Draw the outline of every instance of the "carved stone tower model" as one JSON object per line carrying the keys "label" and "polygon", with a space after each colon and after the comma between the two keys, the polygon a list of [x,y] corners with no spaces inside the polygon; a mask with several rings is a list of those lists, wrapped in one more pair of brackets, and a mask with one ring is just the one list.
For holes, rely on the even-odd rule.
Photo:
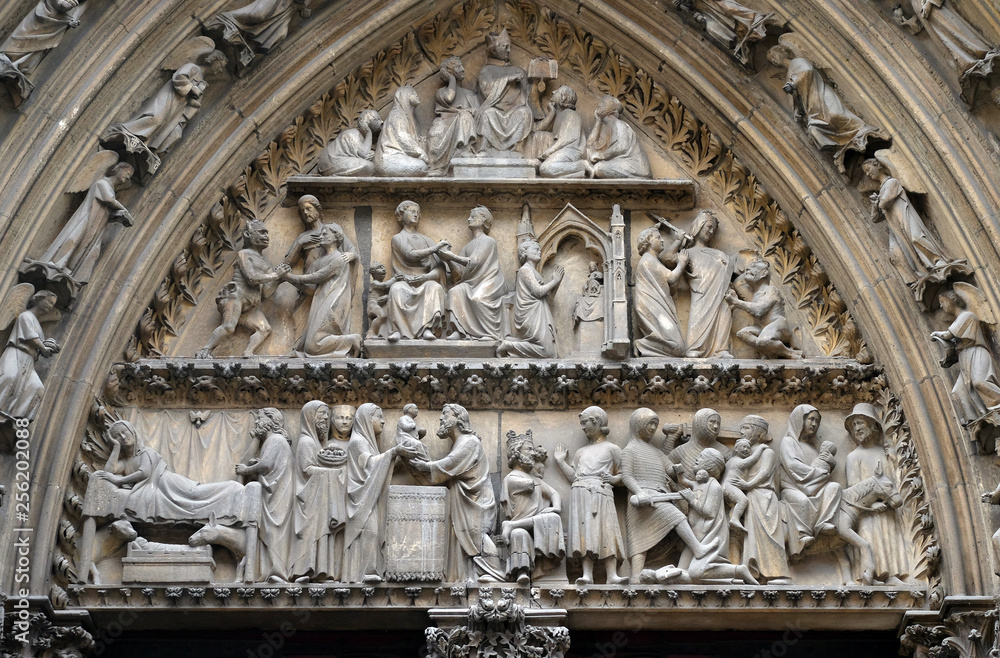
{"label": "carved stone tower model", "polygon": [[0,656],[509,657],[1000,656],[1000,342],[1000,5],[986,0],[469,0],[358,2],[340,0],[9,0],[0,17]]}

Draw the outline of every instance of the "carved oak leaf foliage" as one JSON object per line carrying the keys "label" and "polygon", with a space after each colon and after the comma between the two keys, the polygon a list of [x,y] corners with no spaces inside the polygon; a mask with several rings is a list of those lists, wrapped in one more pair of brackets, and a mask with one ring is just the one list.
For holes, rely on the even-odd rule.
{"label": "carved oak leaf foliage", "polygon": [[625,96],[635,82],[635,69],[632,63],[611,49],[608,54],[607,60],[608,64],[597,78],[596,83],[599,89],[606,94],[619,98]]}
{"label": "carved oak leaf foliage", "polygon": [[450,29],[453,22],[451,15],[443,12],[438,14],[430,21],[422,25],[417,31],[418,42],[425,55],[434,67],[440,67],[443,61],[453,53],[460,42],[458,36]]}
{"label": "carved oak leaf foliage", "polygon": [[359,112],[369,106],[362,92],[365,85],[363,81],[370,73],[373,65],[370,60],[355,72],[349,74],[339,83],[335,87],[332,95],[333,99],[333,108],[336,118],[336,132],[350,125]]}
{"label": "carved oak leaf foliage", "polygon": [[668,102],[664,104],[663,112],[655,117],[653,126],[656,137],[670,150],[678,150],[682,144],[686,143],[692,135],[690,123],[687,119],[688,111],[675,97],[671,97]]}
{"label": "carved oak leaf foliage", "polygon": [[655,84],[651,76],[641,69],[637,69],[634,76],[635,84],[630,94],[626,95],[623,102],[628,111],[640,125],[652,125],[655,121],[656,114],[662,110],[664,104],[669,100],[662,88]]}
{"label": "carved oak leaf foliage", "polygon": [[721,198],[724,203],[728,204],[734,201],[736,196],[743,188],[748,178],[748,173],[735,159],[733,151],[726,151],[722,158],[721,164],[709,177],[709,183],[711,187]]}

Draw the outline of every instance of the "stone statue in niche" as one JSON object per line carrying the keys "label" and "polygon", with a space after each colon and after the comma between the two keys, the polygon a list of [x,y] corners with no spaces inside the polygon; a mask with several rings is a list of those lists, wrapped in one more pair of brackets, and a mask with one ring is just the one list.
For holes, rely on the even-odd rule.
{"label": "stone statue in niche", "polygon": [[115,421],[106,431],[106,441],[112,447],[103,468],[94,472],[89,479],[82,512],[84,524],[80,546],[78,571],[83,579],[89,573],[98,518],[122,519],[153,524],[169,524],[181,521],[203,521],[211,517],[226,525],[247,524],[250,520],[249,515],[255,506],[252,500],[261,495],[259,485],[245,486],[233,481],[198,483],[169,469],[166,462],[158,452],[146,446],[133,425],[127,421]]}
{"label": "stone statue in niche", "polygon": [[785,314],[785,305],[778,289],[770,284],[770,264],[759,257],[749,263],[744,271],[732,285],[732,289],[726,292],[725,299],[733,307],[746,312],[756,320],[757,324],[742,328],[736,334],[738,338],[750,345],[765,357],[796,359],[802,357],[802,351],[791,347],[792,333]]}
{"label": "stone statue in niche", "polygon": [[325,176],[342,176],[369,177],[375,174],[374,158],[375,154],[373,147],[377,134],[381,133],[383,123],[377,112],[367,108],[361,112],[356,121],[356,127],[343,130],[321,152],[317,166],[319,174]]}
{"label": "stone statue in niche", "polygon": [[703,209],[695,218],[692,228],[693,244],[683,249],[680,253],[687,256],[688,265],[684,272],[691,289],[691,295],[686,356],[696,358],[714,357],[723,358],[733,358],[729,351],[732,314],[726,299],[735,266],[735,261],[722,251],[709,246],[718,230],[718,218],[711,212]]}
{"label": "stone statue in niche", "polygon": [[742,438],[734,443],[733,454],[727,461],[722,481],[726,502],[732,506],[729,523],[731,531],[746,533],[746,529],[741,522],[744,514],[749,504],[746,494],[737,486],[737,482],[747,482],[750,478],[749,473],[759,461],[765,447],[763,443],[754,447],[748,439]]}
{"label": "stone statue in niche", "polygon": [[0,424],[11,418],[33,419],[42,400],[44,387],[34,367],[38,356],[48,358],[59,352],[61,348],[54,338],[45,338],[40,322],[53,313],[57,299],[54,293],[45,290],[35,293],[31,284],[19,284],[12,289],[4,299],[0,314],[0,332],[13,324],[0,360]]}
{"label": "stone statue in niche", "polygon": [[321,227],[317,242],[310,243],[314,251],[323,252],[309,264],[302,275],[286,274],[285,280],[297,286],[304,287],[315,286],[305,332],[300,342],[302,353],[308,357],[325,356],[339,357],[360,355],[361,335],[352,333],[353,300],[360,264],[359,256],[337,224],[326,224]]}
{"label": "stone statue in niche", "polygon": [[459,254],[450,259],[452,268],[460,280],[449,290],[450,316],[452,332],[448,337],[452,339],[467,339],[500,340],[502,331],[501,324],[504,298],[507,293],[507,285],[500,267],[499,252],[496,240],[489,235],[494,220],[491,212],[485,206],[477,206],[470,211],[468,225],[473,237],[462,249]]}
{"label": "stone statue in niche", "polygon": [[540,176],[547,178],[584,178],[587,174],[587,165],[585,154],[587,143],[581,116],[576,110],[577,94],[572,88],[564,85],[553,91],[546,116],[534,126],[535,135],[547,135],[549,144],[538,155],[539,164],[538,171]]}
{"label": "stone statue in niche", "polygon": [[240,8],[218,14],[204,25],[207,31],[221,31],[225,42],[229,43],[237,53],[239,67],[244,68],[250,64],[256,53],[265,54],[286,38],[295,4],[300,5],[299,15],[305,18],[311,13],[305,6],[306,0],[255,0]]}
{"label": "stone statue in niche", "polygon": [[948,329],[930,333],[931,338],[945,346],[948,351],[941,365],[947,368],[958,363],[959,373],[951,394],[961,415],[961,420],[979,440],[981,444],[986,444],[1000,426],[1000,385],[992,352],[986,340],[983,323],[991,325],[996,323],[995,315],[981,290],[966,282],[955,282],[953,291],[946,291],[939,296],[940,306],[946,317],[953,318]]}
{"label": "stone statue in niche", "polygon": [[491,32],[486,37],[488,57],[487,62],[480,71],[477,80],[477,86],[480,103],[476,113],[476,131],[479,138],[475,144],[476,152],[492,156],[516,150],[533,130],[534,118],[529,102],[528,77],[524,70],[510,63],[511,42],[507,30],[503,29],[499,33]]}
{"label": "stone statue in niche", "polygon": [[435,462],[408,456],[409,464],[432,485],[447,484],[450,491],[448,504],[451,530],[448,546],[448,580],[453,582],[472,581],[478,576],[481,581],[501,580],[503,576],[497,549],[490,535],[494,528],[496,517],[496,504],[490,476],[489,458],[482,445],[482,439],[473,431],[467,410],[458,404],[447,404],[443,407],[437,432],[439,438],[453,441],[449,454]]}
{"label": "stone statue in niche", "polygon": [[127,227],[134,223],[133,217],[116,196],[116,192],[127,188],[134,171],[132,165],[118,162],[118,155],[111,151],[101,151],[93,156],[68,189],[70,193],[86,191],[86,197],[39,260],[26,259],[20,270],[23,279],[34,282],[44,281],[46,287],[56,292],[63,304],[67,306],[76,298],[81,286],[89,282],[101,253],[103,235],[108,223],[120,223]]}
{"label": "stone statue in niche", "polygon": [[582,322],[592,322],[604,320],[604,306],[603,301],[604,275],[600,268],[600,264],[592,261],[588,266],[588,276],[580,296],[574,308],[573,314],[574,326]]}
{"label": "stone statue in niche", "polygon": [[687,266],[689,255],[685,252],[678,253],[682,239],[675,240],[668,249],[658,227],[651,227],[642,231],[638,237],[637,247],[640,257],[635,270],[634,301],[638,332],[642,337],[635,340],[634,347],[637,356],[664,356],[683,357],[687,351],[686,344],[681,332],[678,316],[671,289],[682,277]]}
{"label": "stone statue in niche", "polygon": [[650,164],[634,131],[630,125],[621,119],[622,104],[615,96],[605,95],[600,101],[595,111],[595,123],[587,140],[588,175],[593,178],[604,179],[629,178],[651,178]]}
{"label": "stone statue in niche", "polygon": [[[454,257],[450,250],[450,244],[445,241],[435,242],[417,231],[420,219],[420,206],[414,201],[403,201],[397,207],[395,214],[401,229],[392,239],[391,244],[394,279],[389,288],[387,308],[387,321],[388,341],[394,342],[403,338],[433,340],[441,333],[445,321],[446,281],[447,261]],[[395,279],[400,275],[404,276],[402,280]]]}
{"label": "stone statue in niche", "polygon": [[[870,544],[874,552],[875,568],[873,574],[873,582],[880,582],[890,585],[900,585],[909,575],[908,547],[901,529],[896,510],[903,501],[897,493],[885,502],[878,500],[867,507],[856,508],[856,513],[860,516],[856,533]],[[845,420],[845,428],[856,446],[846,457],[846,479],[848,488],[844,495],[855,486],[867,486],[869,481],[882,477],[890,477],[885,474],[888,467],[882,424],[874,407],[867,403],[858,403]],[[860,581],[864,575],[860,572],[864,560],[856,559],[852,561],[854,579]]]}
{"label": "stone statue in niche", "polygon": [[385,521],[383,505],[398,455],[414,456],[407,447],[397,444],[382,453],[379,448],[379,437],[383,432],[385,422],[382,409],[370,402],[358,406],[348,447],[348,475],[347,506],[348,516],[345,539],[346,548],[342,578],[346,582],[381,583],[384,566]]}
{"label": "stone statue in niche", "polygon": [[425,139],[418,133],[413,109],[421,103],[414,88],[410,86],[401,86],[395,93],[393,106],[382,128],[374,154],[373,164],[377,175],[391,177],[422,177],[428,173],[428,157],[425,147]]}
{"label": "stone statue in niche", "polygon": [[718,548],[718,540],[708,539],[706,543],[699,542],[683,512],[676,507],[675,502],[682,499],[682,494],[676,493],[678,476],[681,470],[658,448],[650,443],[659,425],[659,417],[650,408],[640,408],[633,412],[629,420],[630,434],[628,443],[622,451],[621,481],[631,494],[626,508],[625,525],[632,580],[637,583],[645,565],[647,552],[674,531],[698,560]]}
{"label": "stone statue in niche", "polygon": [[223,323],[214,330],[208,342],[197,354],[197,358],[213,358],[212,351],[220,342],[234,333],[237,327],[242,326],[253,332],[244,351],[244,357],[251,357],[271,333],[271,327],[260,307],[262,300],[273,292],[277,284],[288,276],[291,268],[286,262],[273,267],[261,253],[269,246],[269,233],[264,223],[258,220],[248,220],[243,235],[243,247],[237,254],[232,280],[221,289],[215,299]]}
{"label": "stone statue in niche", "polygon": [[790,35],[782,35],[778,44],[768,51],[768,60],[780,69],[787,69],[786,81],[782,89],[793,97],[796,117],[803,125],[818,148],[832,151],[835,164],[841,173],[846,173],[845,158],[849,151],[865,154],[870,139],[886,140],[890,139],[882,129],[868,124],[847,108],[833,87],[827,83],[818,69],[800,53]]}
{"label": "stone statue in niche", "polygon": [[343,548],[343,530],[347,519],[346,508],[346,472],[347,454],[343,447],[328,444],[331,425],[331,411],[324,402],[314,400],[306,403],[301,410],[299,435],[294,445],[295,463],[295,499],[294,520],[295,556],[290,567],[290,575],[294,580],[305,579],[315,582],[340,579]]}
{"label": "stone statue in niche", "polygon": [[689,546],[684,547],[677,566],[686,572],[691,582],[720,579],[730,580],[735,583],[759,584],[744,564],[733,564],[728,560],[729,528],[725,511],[725,496],[719,480],[725,467],[725,459],[721,453],[713,448],[706,448],[695,461],[695,478],[691,480],[682,477],[682,481],[691,488],[680,490],[689,507],[688,515],[694,537],[710,549],[700,556]]}
{"label": "stone statue in niche", "polygon": [[369,323],[367,338],[376,338],[380,335],[387,318],[386,306],[388,302],[388,292],[393,283],[404,280],[404,274],[396,274],[386,281],[387,270],[381,262],[373,262],[368,271],[370,276],[369,293],[367,308],[367,312]]}
{"label": "stone statue in niche", "polygon": [[543,481],[537,471],[543,469],[547,453],[535,446],[530,428],[523,435],[511,430],[507,433],[507,459],[510,472],[503,480],[500,503],[506,517],[502,524],[502,538],[508,549],[506,577],[523,585],[530,583],[532,577],[539,577],[552,570],[565,555],[561,514],[561,498],[557,491]]}
{"label": "stone statue in niche", "polygon": [[556,463],[567,480],[572,483],[569,503],[568,536],[569,556],[582,559],[583,575],[577,581],[578,585],[586,586],[594,583],[593,573],[595,560],[602,560],[605,565],[608,584],[623,584],[628,582],[628,577],[619,577],[617,566],[618,560],[623,558],[625,551],[614,501],[613,486],[621,483],[622,449],[605,439],[610,432],[607,413],[599,407],[591,406],[578,415],[588,444],[575,451],[572,463],[567,462],[569,452],[563,444],[556,445],[554,456]]}
{"label": "stone statue in niche", "polygon": [[259,455],[246,464],[237,464],[235,470],[237,476],[261,483],[261,516],[259,524],[259,565],[256,574],[270,582],[286,582],[290,580],[294,543],[295,461],[286,432],[282,412],[273,408],[264,408],[254,413],[254,426],[250,434],[261,443]]}
{"label": "stone statue in niche", "polygon": [[736,59],[745,66],[752,66],[751,49],[754,44],[766,38],[768,27],[779,24],[772,13],[759,12],[733,0],[705,0],[696,4],[691,0],[672,0],[672,5],[685,12],[693,12],[695,21],[701,24],[707,35],[729,50]]}
{"label": "stone statue in niche", "polygon": [[552,358],[556,356],[556,336],[549,295],[554,292],[564,277],[564,270],[560,265],[553,268],[553,277],[546,281],[537,270],[537,265],[541,259],[541,248],[535,240],[527,239],[518,246],[518,258],[521,265],[516,275],[514,309],[512,321],[512,335],[505,337],[497,348],[497,357]]}
{"label": "stone statue in niche", "polygon": [[0,79],[4,79],[15,94],[14,99],[18,104],[30,96],[33,86],[27,79],[49,51],[57,47],[68,29],[78,27],[86,5],[80,0],[40,0],[35,7],[0,45]]}
{"label": "stone statue in niche", "polygon": [[99,137],[102,147],[125,153],[137,154],[133,163],[138,169],[140,181],[156,172],[160,164],[160,157],[182,138],[185,127],[201,109],[203,96],[208,85],[204,78],[203,66],[211,74],[222,73],[227,63],[225,55],[216,49],[213,41],[206,37],[200,37],[184,44],[160,65],[161,70],[173,71],[171,78],[153,97],[147,100],[132,119],[110,127]]}
{"label": "stone statue in niche", "polygon": [[996,58],[1000,57],[1000,46],[990,43],[954,9],[954,0],[909,0],[908,4],[913,14],[910,18],[906,18],[902,5],[896,4],[893,9],[893,17],[901,25],[908,28],[914,35],[925,29],[937,47],[945,53],[951,61],[958,74],[958,81],[962,89],[962,98],[970,107],[974,104],[976,88],[991,75]]}
{"label": "stone statue in niche", "polygon": [[735,474],[730,483],[743,492],[747,500],[747,508],[742,524],[746,536],[743,542],[741,563],[748,567],[754,578],[766,580],[770,584],[790,584],[790,578],[785,546],[787,532],[784,508],[779,496],[780,476],[780,462],[778,456],[770,446],[769,423],[758,415],[748,415],[742,419],[740,427],[741,440],[746,440],[754,447],[763,446],[757,463],[742,475]]}
{"label": "stone statue in niche", "polygon": [[446,84],[435,93],[435,118],[427,135],[426,148],[428,158],[429,176],[442,176],[447,175],[452,159],[467,152],[476,142],[478,138],[476,130],[476,115],[479,105],[479,100],[475,92],[462,86],[465,75],[465,70],[460,58],[456,56],[446,58],[439,70],[439,75]]}
{"label": "stone statue in niche", "polygon": [[871,221],[876,222],[886,220],[889,228],[889,259],[905,282],[913,289],[917,301],[925,301],[925,291],[956,275],[967,275],[973,273],[966,259],[954,259],[947,255],[936,239],[931,235],[912,203],[896,172],[900,168],[889,150],[876,151],[875,158],[864,161],[863,169],[867,177],[879,185],[881,189],[871,195]]}

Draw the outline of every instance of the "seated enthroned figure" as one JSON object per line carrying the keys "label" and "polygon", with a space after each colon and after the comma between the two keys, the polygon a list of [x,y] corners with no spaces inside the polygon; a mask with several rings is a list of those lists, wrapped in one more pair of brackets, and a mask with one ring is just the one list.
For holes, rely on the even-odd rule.
{"label": "seated enthroned figure", "polygon": [[529,136],[532,130],[534,118],[528,103],[528,82],[526,72],[510,63],[511,41],[505,28],[499,33],[491,33],[486,36],[488,52],[487,64],[482,67],[478,77],[478,90],[481,104],[476,113],[476,127],[480,139],[476,146],[476,150],[513,151]]}

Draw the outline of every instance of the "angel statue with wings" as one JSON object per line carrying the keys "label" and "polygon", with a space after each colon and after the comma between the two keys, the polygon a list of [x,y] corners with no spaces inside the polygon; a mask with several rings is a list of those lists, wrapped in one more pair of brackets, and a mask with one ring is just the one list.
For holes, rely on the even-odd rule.
{"label": "angel statue with wings", "polygon": [[60,302],[67,307],[78,293],[81,286],[89,282],[101,253],[102,239],[107,224],[116,222],[130,227],[134,222],[132,215],[116,198],[116,192],[128,187],[134,168],[126,163],[119,163],[117,154],[112,151],[99,151],[87,164],[66,192],[87,192],[86,197],[39,260],[27,258],[20,269],[22,279],[30,282],[45,281],[47,288],[60,292]]}
{"label": "angel statue with wings", "polygon": [[995,429],[1000,428],[1000,414],[994,413],[1000,410],[1000,380],[997,376],[993,356],[986,341],[983,323],[994,325],[996,321],[994,314],[981,290],[968,283],[956,281],[952,291],[946,291],[939,296],[940,305],[945,314],[954,318],[947,330],[932,332],[930,338],[948,347],[948,353],[940,365],[948,367],[957,363],[959,367],[959,374],[951,392],[959,409],[963,421],[978,438],[982,439],[980,432],[989,426]]}
{"label": "angel statue with wings", "polygon": [[3,352],[0,356],[0,425],[11,418],[33,419],[45,388],[34,368],[38,356],[49,357],[60,351],[60,347],[54,339],[45,337],[40,322],[49,318],[54,311],[57,295],[45,289],[36,293],[32,284],[23,283],[15,286],[0,304],[0,331],[13,324]]}
{"label": "angel statue with wings", "polygon": [[[886,220],[889,227],[889,260],[912,289],[917,301],[925,301],[925,293],[930,285],[944,283],[949,277],[972,274],[966,259],[955,259],[949,256],[927,228],[907,194],[907,188],[917,192],[923,191],[915,187],[916,176],[909,174],[907,164],[888,149],[883,149],[875,152],[875,157],[864,161],[862,167],[864,174],[880,188],[871,194],[871,221],[876,223]],[[906,178],[908,185],[901,181]]]}

